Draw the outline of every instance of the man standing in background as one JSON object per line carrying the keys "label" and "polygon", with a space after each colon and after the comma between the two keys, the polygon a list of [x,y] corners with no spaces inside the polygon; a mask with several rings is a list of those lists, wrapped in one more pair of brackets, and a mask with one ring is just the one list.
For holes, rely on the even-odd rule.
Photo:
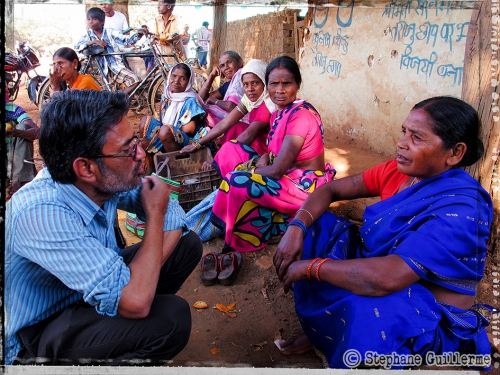
{"label": "man standing in background", "polygon": [[191,38],[191,34],[187,31],[189,31],[189,25],[187,24],[185,24],[183,33],[181,34],[181,38],[184,50],[184,53],[186,57],[189,55],[188,45]]}
{"label": "man standing in background", "polygon": [[[182,45],[180,34],[180,22],[179,17],[172,15],[175,6],[176,0],[158,0],[158,11],[159,15],[155,18],[155,32],[156,36],[159,40],[162,54],[173,54],[172,48],[179,52],[183,59],[185,59],[184,49]],[[174,58],[170,58],[166,60],[170,64],[176,63],[175,62]]]}
{"label": "man standing in background", "polygon": [[209,24],[207,21],[204,21],[201,28],[197,29],[193,37],[195,44],[198,48],[197,49],[197,54],[200,66],[206,69],[207,67],[207,57],[210,43],[212,34],[208,28]]}
{"label": "man standing in background", "polygon": [[106,16],[105,21],[105,27],[115,29],[121,32],[129,27],[127,20],[124,14],[118,11],[114,11],[114,0],[99,0],[99,3]]}

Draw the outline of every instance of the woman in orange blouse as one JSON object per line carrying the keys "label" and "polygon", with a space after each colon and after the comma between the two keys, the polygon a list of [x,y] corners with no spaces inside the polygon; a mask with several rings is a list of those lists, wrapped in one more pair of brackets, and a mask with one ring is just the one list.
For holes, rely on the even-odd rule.
{"label": "woman in orange blouse", "polygon": [[78,56],[74,50],[64,46],[56,51],[53,56],[53,64],[54,68],[49,77],[51,88],[55,91],[61,91],[61,83],[65,81],[70,89],[85,90],[101,90],[99,86],[91,75],[79,73],[81,66]]}

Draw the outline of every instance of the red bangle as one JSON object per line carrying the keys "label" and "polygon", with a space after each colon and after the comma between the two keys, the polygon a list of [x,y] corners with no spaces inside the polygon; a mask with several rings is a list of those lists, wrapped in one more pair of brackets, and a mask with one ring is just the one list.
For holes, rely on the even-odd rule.
{"label": "red bangle", "polygon": [[321,261],[318,265],[316,269],[315,274],[316,279],[320,282],[322,282],[322,281],[319,276],[319,270],[320,268],[325,262],[333,260],[329,258],[326,258],[322,260]]}
{"label": "red bangle", "polygon": [[316,261],[320,260],[322,258],[314,258],[316,259],[312,260],[307,269],[306,276],[307,280],[310,281],[312,280],[311,275],[311,270]]}

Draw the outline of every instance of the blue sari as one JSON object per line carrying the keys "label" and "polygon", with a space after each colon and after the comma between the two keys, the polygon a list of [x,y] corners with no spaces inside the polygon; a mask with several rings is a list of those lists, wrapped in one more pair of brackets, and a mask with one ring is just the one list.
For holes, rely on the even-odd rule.
{"label": "blue sari", "polygon": [[[424,280],[467,295],[474,295],[476,286],[483,274],[493,208],[490,196],[475,180],[462,170],[454,169],[433,178],[427,179],[387,199],[368,207],[365,212],[364,225],[360,228],[344,219],[327,212],[314,223],[305,239],[302,259],[331,258],[335,260],[378,257],[397,254]],[[426,364],[426,354],[453,352],[490,355],[491,349],[485,329],[490,321],[482,314],[491,313],[491,306],[483,305],[464,310],[436,301],[432,293],[419,282],[400,291],[381,297],[359,296],[341,288],[314,280],[295,282],[294,289],[296,310],[305,333],[327,366],[333,368],[355,367],[368,359],[371,351],[385,356],[394,353],[405,355],[420,355]]]}

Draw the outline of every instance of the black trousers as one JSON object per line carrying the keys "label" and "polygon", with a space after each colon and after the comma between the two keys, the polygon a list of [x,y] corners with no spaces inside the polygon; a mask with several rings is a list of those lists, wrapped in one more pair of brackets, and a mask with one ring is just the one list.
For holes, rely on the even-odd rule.
{"label": "black trousers", "polygon": [[[84,302],[79,302],[70,306],[59,313],[37,324],[25,328],[18,332],[18,336],[25,349],[20,352],[14,364],[75,365],[161,365],[175,356],[186,346],[191,332],[191,321],[190,308],[187,302],[175,294],[199,262],[202,252],[202,244],[197,234],[192,231],[180,239],[175,249],[162,267],[156,294],[149,315],[143,319],[129,319],[117,315],[112,317],[98,314],[94,307]],[[128,264],[134,256],[140,244],[124,249],[124,260]]]}

